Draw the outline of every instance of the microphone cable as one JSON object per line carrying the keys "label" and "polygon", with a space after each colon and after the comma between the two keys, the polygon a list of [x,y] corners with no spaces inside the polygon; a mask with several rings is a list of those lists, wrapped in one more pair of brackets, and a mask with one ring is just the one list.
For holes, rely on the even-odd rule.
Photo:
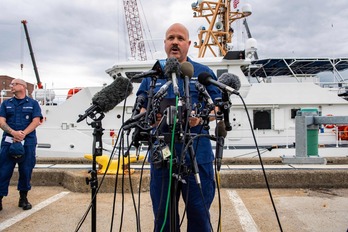
{"label": "microphone cable", "polygon": [[[78,223],[75,229],[75,232],[78,232],[85,221],[88,215],[90,210],[91,210],[93,205],[92,203],[96,197],[99,192],[100,189],[103,183],[109,167],[111,163],[111,161],[114,155],[115,149],[115,145],[111,153],[109,161],[107,165],[106,170],[102,177],[100,182],[96,190],[96,191],[95,195],[93,195],[89,205],[86,210],[82,217]],[[117,143],[120,137],[121,130],[120,130],[117,137],[116,143]]]}
{"label": "microphone cable", "polygon": [[137,229],[138,227],[140,232],[141,230],[140,216],[140,212],[141,206],[140,208],[141,201],[140,203],[141,195],[142,183],[143,177],[144,167],[149,154],[149,151],[147,151],[142,164],[140,174],[139,182],[138,197],[138,212],[137,216],[138,214],[137,223]]}
{"label": "microphone cable", "polygon": [[[176,122],[177,118],[177,114],[175,114],[174,117],[174,122],[172,131],[171,144],[170,150],[171,152],[169,168],[169,181],[167,197],[166,203],[164,220],[161,228],[161,232],[163,231],[165,226],[168,214],[170,200],[171,194],[172,175],[172,171],[174,150],[175,134]],[[178,113],[178,100],[179,102],[178,96],[176,96],[176,110]]]}
{"label": "microphone cable", "polygon": [[[123,147],[121,147],[123,143],[122,143],[124,138],[122,132],[120,142],[118,149],[118,159],[116,175],[115,183],[114,188],[114,192],[113,203],[111,220],[110,227],[110,231],[112,231],[113,227],[113,223],[115,214],[116,200],[116,196],[118,181],[118,173],[120,169],[120,165],[121,161],[120,162],[121,156],[121,150],[123,150]],[[121,216],[120,222],[120,226],[119,230],[121,231],[121,230],[123,223],[124,201],[123,203],[124,195],[123,186],[122,184],[121,192],[122,196],[121,213],[120,218]],[[124,180],[122,176],[122,183],[124,183]],[[122,163],[124,160],[124,155],[122,159]]]}
{"label": "microphone cable", "polygon": [[279,228],[281,232],[283,231],[282,227],[278,214],[273,198],[269,184],[266,173],[261,156],[259,148],[257,142],[255,134],[253,128],[248,110],[243,98],[239,95],[238,95],[240,98],[242,102],[247,115],[248,120],[249,124],[252,134],[253,138],[257,151],[262,170],[266,185],[273,208],[275,213]]}
{"label": "microphone cable", "polygon": [[[133,205],[135,211],[137,231],[141,231],[140,214],[140,204],[141,192],[141,188],[143,173],[144,167],[148,153],[147,151],[147,155],[144,158],[142,165],[141,172],[139,180],[138,199],[138,203],[137,205],[135,200],[133,186],[131,175],[130,162],[131,164],[130,155],[127,156],[128,160],[128,164],[125,164],[127,165],[129,169],[128,174],[130,189]],[[122,179],[122,216],[121,218],[123,222],[124,197],[124,172],[123,172]],[[132,147],[133,140],[131,144],[129,144],[129,136],[127,136],[127,144],[128,150],[129,152],[131,145]],[[120,225],[120,230],[118,231],[122,231],[122,227]],[[124,165],[123,166],[123,170],[124,170],[125,165]],[[116,187],[115,189],[115,194],[116,192]],[[123,165],[124,163],[124,161],[123,160]],[[124,155],[123,158],[124,159]]]}
{"label": "microphone cable", "polygon": [[[125,150],[124,143],[124,133],[122,133],[122,139],[120,140],[118,160],[119,160],[117,169],[116,174],[116,178],[114,190],[113,208],[112,215],[110,231],[112,231],[116,205],[116,200],[118,181],[119,170],[120,164],[121,152],[122,150],[122,166],[123,164],[122,171],[123,169],[122,176],[121,195],[122,197],[120,221],[120,224],[119,231],[123,231],[122,230],[124,211],[124,183],[125,173],[124,171],[126,166],[128,169],[128,175],[130,188],[130,192],[132,199],[134,210],[135,211],[136,223],[137,231],[141,231],[140,218],[140,198],[141,184],[139,187],[138,204],[138,208],[134,197],[134,193],[131,175],[130,163],[131,163],[129,151],[134,142],[134,140],[133,140],[130,145],[129,140],[129,134],[131,133],[127,133],[127,145],[128,149],[126,153],[128,162],[125,166],[124,148]],[[122,124],[123,126],[125,122],[124,120],[125,116],[126,100],[124,102],[122,120]],[[144,165],[146,161],[146,157],[145,156],[142,166],[141,171],[140,182],[142,181],[142,177]],[[122,125],[122,132],[124,132],[123,127]]]}
{"label": "microphone cable", "polygon": [[[199,169],[198,164],[196,168],[194,166],[196,161],[195,161],[200,137],[203,137],[201,136],[195,136],[191,137],[191,135],[189,127],[189,115],[186,115],[184,134],[184,138],[187,136],[190,136],[190,139],[187,141],[184,139],[181,153],[180,157],[180,161],[184,160],[186,152],[191,153],[187,150],[190,149],[194,150],[193,149],[190,145],[194,146],[193,145],[193,141],[196,137],[197,138],[197,142],[193,154],[189,154],[191,161],[192,170],[197,168],[198,173],[197,173],[199,176]],[[205,199],[202,188],[201,183],[197,183],[197,178],[195,177],[200,193],[207,217],[209,220],[210,227],[213,232],[213,229],[210,218],[209,211],[205,203]],[[180,228],[184,220],[185,214],[186,214],[187,204],[185,204],[185,206],[182,218],[180,222],[179,226]],[[188,180],[187,186],[186,197],[186,201],[184,202],[187,202],[188,198],[189,188],[189,184],[190,182]],[[202,125],[199,134],[204,135],[205,138],[207,134],[201,134],[202,130],[203,130],[203,126]],[[181,165],[179,165],[178,173],[180,174],[181,170]],[[192,172],[194,175],[196,174]],[[175,183],[178,184],[178,182]],[[188,131],[188,135],[187,134]]]}
{"label": "microphone cable", "polygon": [[[93,202],[96,198],[104,181],[111,163],[115,153],[116,147],[116,145],[115,145],[112,150],[110,156],[106,169],[98,185],[94,195],[93,195],[89,205],[88,206],[85,212],[82,216],[80,220],[77,224],[75,230],[75,232],[77,232],[80,230],[88,215],[93,206]],[[123,112],[123,119],[122,123],[124,123],[124,119],[126,104],[127,99],[129,95],[124,99]],[[121,128],[118,133],[117,138],[115,144],[117,144],[122,136],[119,136],[123,133],[123,129]],[[127,92],[129,88],[132,88],[131,82],[130,81],[127,85],[126,90]],[[118,162],[117,173],[118,174],[120,163],[121,162]],[[118,160],[120,161],[120,150]],[[117,178],[116,180],[116,186],[117,184]]]}
{"label": "microphone cable", "polygon": [[[209,134],[197,134],[189,139],[183,150],[184,155],[187,150],[188,150],[189,146],[192,146],[193,144],[194,139],[197,139],[196,150],[198,149],[198,142],[201,137],[207,137],[211,139],[213,137]],[[199,188],[203,204],[205,208],[205,211],[209,220],[209,224],[212,232],[213,230],[212,224],[210,218],[209,210],[206,205],[205,202],[205,198],[203,194],[202,188]],[[185,203],[185,208],[184,212],[186,212],[186,205]],[[189,188],[189,186],[186,187]],[[188,193],[188,190],[187,191]],[[183,222],[183,219],[182,220]]]}
{"label": "microphone cable", "polygon": [[222,227],[222,207],[221,200],[220,183],[220,171],[217,170],[217,166],[215,161],[215,174],[216,182],[218,197],[218,224],[217,231],[221,231]]}
{"label": "microphone cable", "polygon": [[[112,216],[110,226],[110,231],[112,231],[113,227],[114,218],[116,205],[116,200],[118,183],[118,179],[120,167],[120,163],[122,162],[122,176],[121,183],[122,183],[121,188],[121,207],[120,222],[119,231],[122,231],[123,222],[124,210],[124,182],[125,172],[124,174],[125,166],[125,159],[124,154],[125,156],[124,149],[125,149],[124,144],[124,131],[122,127],[121,126],[120,135],[121,133],[121,138],[119,142],[120,143],[118,147],[118,160],[116,174],[115,179],[116,177],[114,188],[114,196],[113,201]],[[129,171],[129,180],[131,192],[132,199],[135,210],[136,221],[138,221],[137,209],[136,208],[133,189],[132,186],[130,164],[130,156],[131,155],[127,154]],[[125,114],[126,103],[127,97],[124,102],[123,108],[122,121],[122,125],[124,125],[125,121],[124,122]],[[128,148],[129,148],[128,136],[127,138],[127,142]],[[137,231],[139,231],[138,224],[137,222]],[[122,161],[121,160],[121,150],[122,152]],[[130,82],[126,89],[130,86]],[[110,163],[111,158],[108,162]],[[109,163],[108,166],[109,168]]]}
{"label": "microphone cable", "polygon": [[[216,183],[218,198],[218,222],[217,231],[219,231],[221,232],[222,228],[222,206],[221,193],[220,176],[220,172],[217,167],[216,151],[215,154],[215,160],[214,164],[215,168],[215,175]],[[216,127],[218,131],[219,130],[217,120],[215,120]],[[216,143],[218,143],[218,139],[217,134],[219,134],[217,130],[216,134]],[[215,110],[214,109],[215,117],[215,119],[217,115]],[[215,145],[218,146],[218,144]]]}

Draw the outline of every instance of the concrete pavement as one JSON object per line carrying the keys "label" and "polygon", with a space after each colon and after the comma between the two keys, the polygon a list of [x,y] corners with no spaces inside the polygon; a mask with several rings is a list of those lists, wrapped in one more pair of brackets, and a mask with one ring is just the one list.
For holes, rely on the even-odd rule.
{"label": "concrete pavement", "polygon": [[[324,231],[339,232],[346,231],[348,227],[347,217],[348,213],[348,189],[302,189],[298,188],[286,189],[271,189],[272,196],[279,219],[279,224],[275,215],[267,189],[263,188],[255,189],[237,189],[225,188],[220,190],[221,208],[221,231],[249,231],[276,232],[282,230],[288,232],[320,232]],[[90,193],[72,192],[60,186],[34,186],[29,195],[29,199],[33,206],[31,210],[25,211],[17,207],[18,201],[18,195],[15,186],[11,186],[9,196],[4,199],[4,209],[0,213],[0,231],[13,232],[21,231],[32,232],[58,232],[75,231],[81,221],[80,231],[91,231],[91,212],[87,215],[86,220],[81,222],[89,206],[91,198]],[[135,211],[131,193],[122,194],[116,193],[115,211],[113,211],[114,193],[98,193],[97,198],[97,206],[96,223],[98,232],[110,231],[112,225],[112,231],[137,231]],[[134,194],[136,209],[140,214],[140,231],[152,231],[153,225],[153,217],[149,192],[142,192],[140,196],[140,210],[138,203],[138,194]],[[217,227],[219,219],[219,196],[217,193],[210,211],[213,231],[218,231]],[[180,204],[179,215],[183,215],[184,206]],[[180,229],[185,232],[186,219]]]}
{"label": "concrete pavement", "polygon": [[[280,227],[284,231],[347,231],[348,225],[347,217],[348,213],[348,165],[347,158],[328,159],[328,165],[283,165],[279,159],[264,159],[265,172],[271,191],[267,190],[262,169],[257,159],[239,159],[225,160],[220,172],[221,186],[220,194],[216,193],[215,199],[210,211],[213,230],[218,231],[219,212],[221,204],[221,231],[280,231]],[[33,174],[32,184],[33,188],[29,193],[29,199],[33,206],[32,210],[25,211],[17,207],[18,201],[18,192],[15,185],[18,175],[16,170],[12,179],[9,196],[3,199],[4,210],[0,212],[0,231],[51,231],[56,232],[74,231],[86,212],[91,200],[91,191],[90,186],[86,184],[86,178],[90,178],[88,171],[91,167],[91,163],[84,160],[52,160],[45,159],[39,160]],[[103,182],[97,197],[97,231],[110,231],[112,226],[112,231],[137,231],[135,211],[140,209],[140,231],[152,231],[153,218],[149,193],[149,170],[146,164],[142,176],[140,171],[141,163],[132,163],[130,167],[135,169],[135,173],[130,176],[119,176],[117,194],[113,194],[116,179],[115,175],[106,175],[102,181],[102,175],[98,175],[99,183]],[[89,213],[78,231],[91,231],[91,213]],[[271,202],[270,193],[274,202],[279,220],[278,221]],[[181,204],[179,211],[182,216],[185,207]],[[137,197],[141,179],[140,199]],[[113,211],[113,201],[116,195],[115,211]],[[185,219],[181,231],[185,231]]]}

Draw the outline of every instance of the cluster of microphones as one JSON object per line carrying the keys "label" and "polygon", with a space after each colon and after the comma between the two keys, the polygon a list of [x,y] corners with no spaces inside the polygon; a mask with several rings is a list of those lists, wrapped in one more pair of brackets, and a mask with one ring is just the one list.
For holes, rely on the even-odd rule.
{"label": "cluster of microphones", "polygon": [[[114,81],[93,96],[92,101],[92,105],[86,110],[84,114],[79,115],[77,122],[80,122],[88,117],[92,118],[99,114],[107,113],[124,100],[131,94],[133,90],[132,79],[138,79],[146,77],[167,78],[167,82],[157,91],[153,97],[155,99],[162,99],[167,93],[168,89],[172,84],[175,96],[180,96],[178,84],[178,78],[183,78],[185,82],[185,86],[189,86],[189,82],[194,73],[194,68],[190,62],[185,62],[180,64],[176,58],[168,58],[166,62],[163,70],[157,62],[154,67],[150,70],[134,76],[130,79],[120,76],[116,77]],[[207,104],[214,104],[205,87],[211,85],[218,87],[222,92],[222,102],[228,102],[231,94],[239,95],[238,91],[242,85],[237,75],[229,73],[224,73],[216,80],[207,72],[203,72],[198,75],[198,82],[196,82],[196,88],[202,95]],[[226,137],[226,131],[230,131],[232,128],[229,122],[229,116],[230,104],[226,104],[221,110],[225,119],[217,127],[217,153],[220,153],[220,163],[221,159],[223,146],[223,138]],[[131,117],[126,123],[137,121],[139,117],[140,110],[145,101],[146,96],[139,95],[136,100]],[[185,96],[189,95],[189,88],[185,89]]]}

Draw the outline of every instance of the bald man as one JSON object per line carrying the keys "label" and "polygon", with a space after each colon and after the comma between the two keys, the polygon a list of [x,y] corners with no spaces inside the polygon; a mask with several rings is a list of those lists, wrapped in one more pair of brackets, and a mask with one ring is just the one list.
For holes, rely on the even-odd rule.
{"label": "bald man", "polygon": [[[198,166],[201,183],[201,187],[197,185],[196,180],[192,172],[191,158],[188,152],[184,154],[181,171],[185,169],[190,170],[188,173],[177,173],[184,181],[178,181],[175,194],[171,189],[171,195],[176,194],[176,209],[181,194],[186,205],[187,225],[187,231],[212,231],[211,227],[209,209],[215,194],[215,186],[213,164],[214,157],[210,140],[206,137],[195,138],[192,144]],[[163,226],[165,232],[173,229],[173,222],[169,219],[175,219],[175,228],[179,229],[180,218],[178,214],[169,216],[166,206],[170,177],[173,181],[177,181],[177,178],[172,178],[169,174],[168,162],[162,157],[163,161],[155,160],[161,152],[154,151],[157,141],[149,147],[149,160],[151,164],[151,174],[150,193],[152,201],[155,220],[154,221],[154,231],[160,231]],[[194,105],[200,103],[198,98],[199,94],[195,86],[199,74],[203,72],[207,72],[216,80],[214,72],[208,67],[193,61],[187,56],[191,42],[189,38],[189,33],[186,27],[179,23],[175,23],[168,28],[165,34],[164,47],[168,58],[176,58],[179,63],[190,62],[194,68],[194,72],[189,84],[191,109]],[[200,123],[203,119],[193,116],[189,118],[190,134],[209,134],[208,130],[204,129]],[[152,82],[151,76],[143,79],[136,96],[143,95],[146,99],[143,105],[145,111],[148,101],[147,94]],[[173,155],[173,160],[179,161],[184,144],[180,141],[176,141]],[[207,90],[212,99],[221,98],[221,93],[215,86],[209,85]],[[154,95],[171,77],[162,76],[157,79],[154,91]],[[176,99],[172,84],[168,89],[164,100]],[[177,77],[180,96],[184,96],[184,82],[183,78]],[[166,60],[159,60],[163,71],[165,67]],[[163,132],[170,131],[166,126],[160,131]],[[173,172],[178,172],[175,167],[178,163],[173,166]],[[170,144],[165,145],[170,148]],[[201,190],[203,194],[202,198]]]}

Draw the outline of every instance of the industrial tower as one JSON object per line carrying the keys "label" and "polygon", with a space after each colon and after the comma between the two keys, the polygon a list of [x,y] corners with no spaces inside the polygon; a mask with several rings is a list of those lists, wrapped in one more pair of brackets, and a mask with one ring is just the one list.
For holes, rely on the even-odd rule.
{"label": "industrial tower", "polygon": [[137,4],[137,0],[123,0],[124,9],[127,28],[130,46],[131,52],[131,56],[135,59],[143,60],[147,60],[144,40],[143,35],[143,34],[139,12]]}
{"label": "industrial tower", "polygon": [[[231,12],[231,0],[219,0],[215,2],[198,0],[197,2],[192,4],[192,9],[194,13],[193,17],[204,17],[207,21],[209,25],[208,28],[202,27],[199,32],[198,37],[198,42],[195,42],[194,46],[199,49],[198,57],[204,57],[208,48],[214,56],[225,56],[232,42],[232,38],[234,30],[231,25],[236,20],[247,17],[251,15],[251,8],[248,6],[244,7],[241,11],[239,9],[235,9]],[[219,54],[216,54],[213,47],[218,47],[219,51]]]}

